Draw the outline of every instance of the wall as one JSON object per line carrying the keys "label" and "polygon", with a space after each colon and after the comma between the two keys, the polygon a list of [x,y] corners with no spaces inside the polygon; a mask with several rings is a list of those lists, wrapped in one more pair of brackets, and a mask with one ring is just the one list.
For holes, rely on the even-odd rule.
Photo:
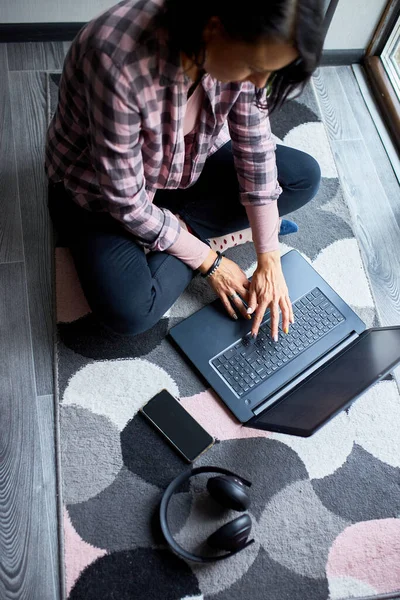
{"label": "wall", "polygon": [[[93,18],[107,8],[117,3],[117,0],[0,0],[0,23],[19,23],[86,22]],[[325,48],[330,50],[341,49],[357,49],[366,47],[372,35],[387,0],[340,0],[325,43]],[[323,0],[326,5],[328,0]]]}
{"label": "wall", "polygon": [[382,14],[383,10],[387,4],[387,0],[340,0],[329,29],[325,42],[325,49],[332,50],[365,49],[368,45]]}
{"label": "wall", "polygon": [[0,23],[27,23],[82,22],[86,22],[93,18],[104,10],[118,3],[118,0],[0,0]]}

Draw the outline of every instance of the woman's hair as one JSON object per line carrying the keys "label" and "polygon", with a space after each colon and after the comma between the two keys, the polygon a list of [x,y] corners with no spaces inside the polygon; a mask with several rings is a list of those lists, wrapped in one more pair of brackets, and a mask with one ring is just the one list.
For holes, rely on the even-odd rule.
{"label": "woman's hair", "polygon": [[201,68],[204,57],[204,49],[203,32],[211,17],[218,17],[227,34],[232,40],[253,43],[263,40],[292,43],[299,53],[299,59],[287,67],[275,72],[267,86],[268,92],[267,103],[265,89],[256,89],[256,104],[261,108],[267,108],[270,112],[284,103],[288,96],[299,95],[319,63],[323,43],[322,22],[322,8],[323,0],[248,0],[244,2],[228,0],[166,0],[165,9],[160,21],[163,28],[167,30],[169,41],[177,50],[182,51]]}

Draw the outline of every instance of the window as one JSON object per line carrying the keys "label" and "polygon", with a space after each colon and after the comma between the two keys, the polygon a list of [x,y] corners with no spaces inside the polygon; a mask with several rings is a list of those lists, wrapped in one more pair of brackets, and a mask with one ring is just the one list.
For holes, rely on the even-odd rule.
{"label": "window", "polygon": [[399,18],[385,46],[381,55],[381,59],[393,87],[400,101],[400,18]]}
{"label": "window", "polygon": [[395,146],[400,154],[400,0],[389,0],[383,14],[380,22],[365,56],[364,63],[371,87],[381,111],[382,115],[385,120]]}

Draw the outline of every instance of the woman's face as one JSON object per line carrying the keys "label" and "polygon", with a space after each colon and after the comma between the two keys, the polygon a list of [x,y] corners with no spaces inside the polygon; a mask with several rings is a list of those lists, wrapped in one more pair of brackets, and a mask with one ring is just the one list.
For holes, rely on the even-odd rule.
{"label": "woman's face", "polygon": [[299,55],[297,49],[289,43],[263,40],[256,43],[248,43],[232,40],[226,35],[218,18],[213,17],[204,32],[205,48],[206,50],[204,68],[206,72],[216,79],[222,82],[241,82],[248,81],[252,83],[258,88],[264,88],[270,75],[275,71],[288,65],[297,59]]}

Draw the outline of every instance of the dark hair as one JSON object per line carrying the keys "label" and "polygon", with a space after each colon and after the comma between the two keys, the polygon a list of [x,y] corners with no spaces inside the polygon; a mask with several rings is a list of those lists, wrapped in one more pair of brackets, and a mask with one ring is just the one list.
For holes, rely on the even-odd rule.
{"label": "dark hair", "polygon": [[203,32],[211,17],[218,17],[226,32],[233,40],[254,43],[264,39],[275,41],[293,43],[299,53],[299,59],[287,67],[275,72],[268,86],[269,91],[267,102],[265,89],[256,89],[256,104],[261,108],[268,108],[270,112],[284,103],[288,96],[299,95],[319,63],[323,43],[322,12],[323,0],[248,0],[244,3],[227,0],[166,0],[165,7],[160,23],[167,31],[170,44],[193,60],[198,66],[202,66],[204,55]]}

